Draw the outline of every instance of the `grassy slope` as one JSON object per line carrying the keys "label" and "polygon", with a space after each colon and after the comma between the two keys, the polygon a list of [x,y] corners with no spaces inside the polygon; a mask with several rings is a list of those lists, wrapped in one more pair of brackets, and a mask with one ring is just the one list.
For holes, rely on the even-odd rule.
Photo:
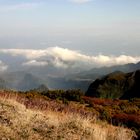
{"label": "grassy slope", "polygon": [[[121,127],[117,127],[113,126],[101,121],[97,121],[94,116],[92,117],[88,117],[82,116],[78,113],[72,113],[64,111],[58,111],[51,108],[52,105],[46,103],[49,103],[44,101],[40,98],[36,98],[38,99],[38,104],[32,103],[28,102],[28,104],[26,103],[26,99],[24,96],[16,94],[16,93],[11,94],[9,93],[1,92],[0,101],[0,139],[5,138],[5,139],[18,140],[25,140],[23,139],[29,140],[33,139],[38,140],[89,140],[131,140],[132,138],[135,134],[131,130]],[[43,101],[43,104],[39,104],[42,103]],[[41,108],[39,107],[42,106]]]}

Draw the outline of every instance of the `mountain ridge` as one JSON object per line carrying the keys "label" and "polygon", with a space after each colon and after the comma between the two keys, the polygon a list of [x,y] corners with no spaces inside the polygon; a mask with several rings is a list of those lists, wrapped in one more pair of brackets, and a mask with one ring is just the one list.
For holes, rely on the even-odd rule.
{"label": "mountain ridge", "polygon": [[116,99],[114,98],[127,99],[136,98],[140,98],[140,93],[139,95],[140,89],[140,69],[133,72],[128,73],[118,72],[109,74],[99,79],[97,79],[93,82],[91,84],[88,89],[86,93],[86,97],[87,96],[102,98],[111,98]]}

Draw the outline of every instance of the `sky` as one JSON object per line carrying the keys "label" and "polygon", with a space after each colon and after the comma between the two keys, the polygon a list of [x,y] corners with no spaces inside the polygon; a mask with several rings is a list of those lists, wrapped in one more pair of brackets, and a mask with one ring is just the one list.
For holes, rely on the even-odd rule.
{"label": "sky", "polygon": [[[121,64],[132,62],[137,63],[140,59],[140,0],[0,0],[0,65],[4,70],[8,68],[6,60],[2,56],[6,54],[16,57],[15,52],[20,52],[18,57],[23,53],[25,58],[29,61],[23,63],[23,65],[32,64],[39,65],[43,66],[48,64],[48,56],[53,56],[55,61],[58,59],[63,60],[63,64],[57,64],[64,67],[67,67],[63,65],[65,61],[80,62],[82,66],[83,63],[92,62],[88,64],[95,66]],[[37,60],[39,58],[38,56],[30,60],[27,56],[27,52],[31,53],[38,51],[46,52],[47,57],[47,61]],[[56,53],[51,50],[57,50],[57,53],[63,53],[56,57],[55,58]],[[48,50],[54,53],[48,55]],[[67,60],[67,54],[70,57]],[[61,57],[65,54],[65,57]],[[37,54],[35,52],[35,57]],[[39,57],[44,57],[44,55]],[[80,61],[82,59],[82,64]]]}

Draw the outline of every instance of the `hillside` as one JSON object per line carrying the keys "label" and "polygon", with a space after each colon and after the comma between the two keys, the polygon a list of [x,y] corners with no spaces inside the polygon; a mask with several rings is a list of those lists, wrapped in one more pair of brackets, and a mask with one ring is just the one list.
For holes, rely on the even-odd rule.
{"label": "hillside", "polygon": [[95,80],[89,87],[86,93],[86,96],[96,97],[103,98],[111,98],[115,99],[116,98],[127,99],[136,98],[140,98],[140,70],[137,70],[137,71],[129,73],[117,72],[112,73],[107,75],[100,79]]}
{"label": "hillside", "polygon": [[[29,99],[22,95],[24,94],[1,91],[0,98],[0,139],[4,139],[25,140],[23,139],[30,140],[35,139],[35,140],[39,139],[40,140],[73,140],[71,139],[79,140],[83,139],[84,140],[131,140],[135,137],[135,133],[132,131],[126,128],[113,126],[99,120],[96,120],[95,116],[90,116],[84,117],[86,116],[81,116],[78,112],[76,113],[71,113],[68,110],[64,111],[53,109],[50,107],[56,106],[56,102],[49,101],[49,99],[36,97],[29,101]],[[50,102],[50,104],[46,103]],[[59,107],[57,104],[57,108]]]}

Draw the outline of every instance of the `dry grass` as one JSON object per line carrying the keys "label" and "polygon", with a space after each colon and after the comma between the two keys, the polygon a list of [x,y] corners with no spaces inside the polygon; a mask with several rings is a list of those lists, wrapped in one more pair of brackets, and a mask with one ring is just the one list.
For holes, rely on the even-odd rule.
{"label": "dry grass", "polygon": [[132,140],[135,135],[136,134],[132,131],[128,129],[121,127],[116,127],[108,124],[104,122],[98,121],[93,117],[94,118],[84,118],[77,114],[68,113],[60,112],[49,110],[43,111],[27,109],[24,105],[18,102],[14,99],[9,99],[1,97],[0,98],[0,140],[30,140],[34,139],[35,140]]}

